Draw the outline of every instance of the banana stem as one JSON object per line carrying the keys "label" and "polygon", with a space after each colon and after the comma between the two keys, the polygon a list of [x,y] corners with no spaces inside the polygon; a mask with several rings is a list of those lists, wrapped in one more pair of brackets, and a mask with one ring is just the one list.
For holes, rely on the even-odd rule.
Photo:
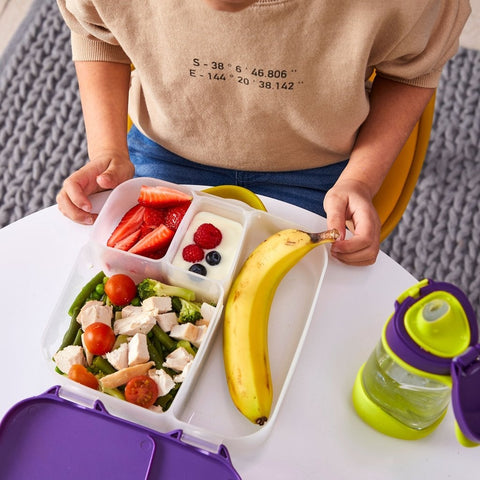
{"label": "banana stem", "polygon": [[316,243],[333,242],[337,240],[340,236],[340,235],[337,229],[330,229],[332,230],[328,230],[321,232],[315,233],[311,233],[305,232],[310,236],[312,243]]}

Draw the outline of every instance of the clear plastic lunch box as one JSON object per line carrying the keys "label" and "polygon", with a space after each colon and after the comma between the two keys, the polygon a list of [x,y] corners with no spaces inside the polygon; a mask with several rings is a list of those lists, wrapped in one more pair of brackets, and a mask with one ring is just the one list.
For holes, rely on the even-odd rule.
{"label": "clear plastic lunch box", "polygon": [[[119,428],[137,448],[140,475],[127,478],[173,478],[173,476],[148,476],[157,468],[158,455],[165,459],[166,451],[191,450],[185,459],[188,464],[197,462],[197,453],[206,463],[205,469],[213,468],[217,473],[194,478],[239,478],[230,462],[227,448],[234,448],[236,454],[258,447],[271,432],[306,337],[328,262],[328,254],[325,246],[316,247],[286,275],[278,287],[271,309],[269,325],[269,349],[274,395],[271,415],[266,425],[258,426],[246,419],[235,407],[230,397],[225,377],[222,348],[222,311],[232,281],[251,251],[273,233],[286,228],[303,228],[263,211],[256,210],[237,200],[228,200],[182,186],[150,178],[137,178],[126,182],[112,191],[98,217],[88,243],[82,248],[45,330],[42,340],[45,365],[52,372],[53,384],[58,386],[41,395],[17,404],[4,418],[1,427],[4,431],[15,430],[10,424],[17,415],[29,417],[31,413],[53,417],[50,409],[59,410],[58,428],[73,430],[83,426],[77,415],[83,415],[93,442],[98,435],[115,438]],[[52,357],[58,348],[70,321],[67,312],[73,300],[84,284],[102,269],[106,275],[125,272],[137,282],[148,277],[194,290],[198,299],[216,303],[215,313],[189,373],[168,410],[163,413],[154,412],[80,385],[55,372]],[[154,260],[105,246],[107,239],[127,210],[136,204],[140,188],[144,185],[163,185],[191,193],[193,200],[164,258]],[[239,222],[243,227],[243,232],[227,276],[216,281],[173,266],[172,260],[194,215],[201,211],[207,211]],[[26,421],[16,423],[26,430],[31,430]],[[0,443],[0,460],[3,466],[4,450]],[[100,458],[94,447],[91,452],[92,458]],[[18,477],[11,478],[55,478],[44,476]],[[119,473],[107,478],[126,478]],[[107,433],[101,435],[104,425],[108,426]],[[35,445],[42,442],[33,434]],[[86,437],[88,433],[82,432],[79,437]],[[6,438],[0,429],[0,439]],[[48,420],[37,420],[40,425]],[[125,450],[119,449],[119,458]],[[223,468],[224,476],[218,473]]]}

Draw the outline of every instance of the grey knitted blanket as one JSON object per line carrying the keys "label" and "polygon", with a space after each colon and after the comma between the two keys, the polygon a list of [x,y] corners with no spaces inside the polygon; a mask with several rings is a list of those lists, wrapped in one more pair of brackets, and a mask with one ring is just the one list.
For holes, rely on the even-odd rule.
{"label": "grey knitted blanket", "polygon": [[[36,0],[27,18],[0,60],[0,189],[0,228],[30,213],[55,203],[55,196],[65,178],[83,164],[87,157],[83,123],[76,79],[70,53],[69,33],[59,14],[54,0]],[[436,111],[429,149],[422,174],[407,210],[399,225],[382,246],[383,250],[419,279],[427,277],[456,284],[466,292],[476,311],[480,316],[480,150],[480,52],[461,48],[458,54],[446,65],[437,94]]]}
{"label": "grey knitted blanket", "polygon": [[480,319],[480,51],[461,48],[457,55],[446,65],[438,88],[433,127],[425,163],[411,200],[402,219],[390,237],[382,244],[382,249],[416,277],[450,282],[465,290]]}

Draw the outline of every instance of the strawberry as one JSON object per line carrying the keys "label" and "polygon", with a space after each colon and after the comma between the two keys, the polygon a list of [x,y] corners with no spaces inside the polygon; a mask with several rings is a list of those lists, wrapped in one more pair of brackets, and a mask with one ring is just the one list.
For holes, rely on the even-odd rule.
{"label": "strawberry", "polygon": [[181,204],[174,207],[169,208],[166,212],[165,216],[164,223],[167,227],[175,231],[177,230],[180,223],[189,207],[191,202],[185,202]]}
{"label": "strawberry", "polygon": [[127,251],[136,243],[141,236],[141,228],[140,228],[135,231],[115,244],[114,248],[122,250]]}
{"label": "strawberry", "polygon": [[159,259],[164,257],[168,249],[168,245],[158,250],[154,250],[154,251],[143,254],[143,256],[153,259]]}
{"label": "strawberry", "polygon": [[174,235],[174,231],[171,230],[164,225],[160,225],[153,230],[144,237],[139,240],[133,247],[128,250],[129,252],[139,254],[141,255],[153,252],[161,249],[169,245]]}
{"label": "strawberry", "polygon": [[163,186],[150,186],[142,185],[138,199],[138,203],[145,206],[156,207],[167,207],[174,206],[180,203],[192,201],[192,196],[179,190]]}
{"label": "strawberry", "polygon": [[115,228],[107,242],[107,246],[113,247],[119,242],[140,228],[140,227],[143,222],[145,207],[137,204],[133,207],[127,211],[120,221],[117,227]]}
{"label": "strawberry", "polygon": [[154,230],[154,229],[158,227],[154,226],[149,226],[144,223],[143,223],[140,228],[141,233],[139,239],[143,238],[144,237]]}
{"label": "strawberry", "polygon": [[165,213],[164,209],[155,208],[149,207],[145,207],[144,220],[144,225],[151,227],[156,227],[164,223]]}
{"label": "strawberry", "polygon": [[204,259],[204,252],[202,248],[195,244],[192,244],[185,246],[182,252],[182,256],[185,261],[188,262],[194,263],[199,262]]}
{"label": "strawberry", "polygon": [[193,238],[195,243],[199,246],[205,249],[211,249],[217,247],[220,243],[222,239],[222,234],[220,230],[211,223],[205,223],[200,225],[194,234]]}

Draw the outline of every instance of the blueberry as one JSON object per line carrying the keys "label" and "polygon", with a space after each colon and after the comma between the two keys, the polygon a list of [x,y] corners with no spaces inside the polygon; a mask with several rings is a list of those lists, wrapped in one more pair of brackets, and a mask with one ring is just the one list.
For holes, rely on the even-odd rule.
{"label": "blueberry", "polygon": [[197,263],[195,264],[193,264],[189,269],[189,271],[205,276],[206,276],[207,272],[206,267],[201,264]]}
{"label": "blueberry", "polygon": [[214,250],[209,252],[208,252],[206,256],[206,260],[208,264],[213,266],[219,264],[221,260],[221,256],[219,252]]}

